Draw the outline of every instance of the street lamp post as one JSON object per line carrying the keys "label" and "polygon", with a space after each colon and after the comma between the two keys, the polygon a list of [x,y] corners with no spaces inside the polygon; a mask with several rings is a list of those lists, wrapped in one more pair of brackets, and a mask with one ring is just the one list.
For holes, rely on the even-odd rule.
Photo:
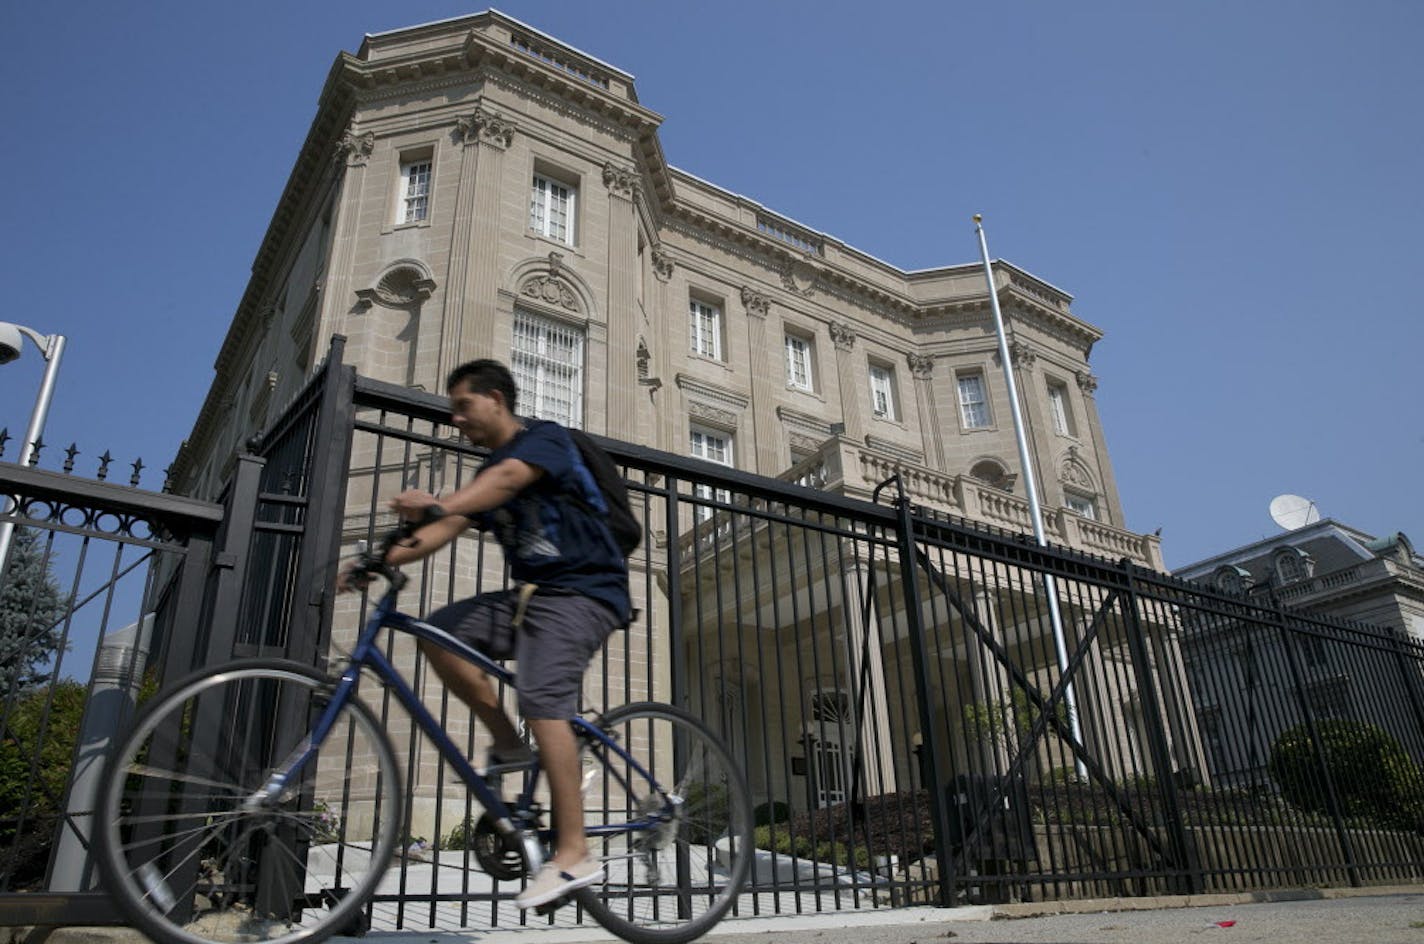
{"label": "street lamp post", "polygon": [[[41,434],[47,415],[52,397],[60,361],[67,339],[59,334],[46,336],[31,328],[0,321],[0,364],[7,364],[21,357],[25,336],[35,343],[47,364],[27,431],[21,444],[19,463],[22,467],[28,465]],[[5,565],[13,533],[13,522],[0,522],[0,575]],[[8,498],[4,504],[5,512],[10,511]]]}

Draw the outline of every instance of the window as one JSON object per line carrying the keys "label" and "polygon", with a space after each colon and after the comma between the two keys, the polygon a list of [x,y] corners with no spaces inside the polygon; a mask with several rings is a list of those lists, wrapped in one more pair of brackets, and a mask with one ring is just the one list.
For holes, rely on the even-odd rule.
{"label": "window", "polygon": [[719,307],[692,299],[690,303],[690,319],[689,323],[690,341],[690,348],[694,353],[717,360],[721,360],[721,311]]}
{"label": "window", "polygon": [[812,342],[806,338],[788,332],[785,337],[787,373],[787,386],[808,392],[813,390],[812,352]]}
{"label": "window", "polygon": [[1076,436],[1066,385],[1056,382],[1050,381],[1047,388],[1051,415],[1054,429],[1057,434],[1065,436]]}
{"label": "window", "polygon": [[513,340],[510,367],[519,391],[518,406],[521,415],[556,421],[567,426],[582,427],[582,376],[584,352],[584,333],[577,328],[516,309],[513,325]]}
{"label": "window", "polygon": [[958,376],[957,382],[962,424],[965,429],[987,428],[990,424],[988,406],[985,395],[984,379],[980,373],[967,373]]}
{"label": "window", "polygon": [[1064,505],[1069,510],[1087,519],[1097,520],[1096,505],[1093,498],[1071,493],[1065,493]]}
{"label": "window", "polygon": [[529,228],[540,235],[572,245],[574,241],[574,229],[576,189],[535,173],[533,180],[530,204]]}
{"label": "window", "polygon": [[881,365],[871,364],[869,370],[871,390],[872,412],[875,417],[893,421],[897,419],[895,405],[894,374],[892,369]]}
{"label": "window", "polygon": [[401,192],[400,201],[397,211],[397,219],[400,224],[420,222],[428,219],[432,162],[430,158],[423,158],[418,160],[404,161],[401,165]]}
{"label": "window", "polygon": [[[693,457],[729,467],[733,466],[732,438],[729,434],[694,426],[690,428],[690,439],[689,454]],[[693,494],[700,499],[728,502],[731,494],[727,489],[715,488],[706,484],[700,483],[693,486]],[[703,521],[712,516],[714,509],[704,506],[699,506],[696,511],[697,521]]]}

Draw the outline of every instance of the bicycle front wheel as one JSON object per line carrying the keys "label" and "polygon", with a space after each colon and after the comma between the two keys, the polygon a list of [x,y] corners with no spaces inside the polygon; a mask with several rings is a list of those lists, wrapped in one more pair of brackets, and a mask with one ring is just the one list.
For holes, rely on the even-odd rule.
{"label": "bicycle front wheel", "polygon": [[146,705],[107,767],[96,811],[99,862],[106,888],[133,923],[160,944],[225,944],[242,941],[317,942],[336,932],[364,930],[364,907],[390,861],[398,835],[402,807],[397,762],[390,741],[368,708],[353,698],[344,705],[328,735],[301,768],[277,792],[264,790],[310,742],[310,730],[329,703],[332,682],[305,665],[273,660],[245,660],[191,674]]}
{"label": "bicycle front wheel", "polygon": [[616,709],[604,718],[601,727],[629,753],[631,760],[596,744],[589,748],[602,762],[586,788],[585,809],[591,851],[605,862],[606,879],[577,893],[577,901],[607,930],[634,944],[682,944],[708,932],[733,907],[747,879],[753,851],[751,797],[744,779],[724,744],[700,720],[673,706],[642,702]]}

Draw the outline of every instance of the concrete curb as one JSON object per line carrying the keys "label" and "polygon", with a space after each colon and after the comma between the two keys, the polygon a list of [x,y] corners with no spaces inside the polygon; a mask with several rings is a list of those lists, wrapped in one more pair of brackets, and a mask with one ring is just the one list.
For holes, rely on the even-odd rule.
{"label": "concrete curb", "polygon": [[1072,900],[992,905],[994,919],[1032,918],[1062,914],[1080,914],[1127,911],[1159,910],[1192,907],[1216,907],[1245,904],[1419,894],[1424,894],[1424,884],[1414,885],[1279,889],[1251,892]]}

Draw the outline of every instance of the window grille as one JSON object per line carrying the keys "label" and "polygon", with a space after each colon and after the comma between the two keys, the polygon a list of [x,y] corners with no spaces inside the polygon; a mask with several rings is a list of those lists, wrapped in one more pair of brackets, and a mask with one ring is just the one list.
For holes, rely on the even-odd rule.
{"label": "window grille", "polygon": [[584,335],[580,329],[524,311],[516,310],[513,324],[513,341],[510,366],[519,390],[519,411],[522,415],[555,421],[570,427],[582,428],[582,377],[584,358]]}

